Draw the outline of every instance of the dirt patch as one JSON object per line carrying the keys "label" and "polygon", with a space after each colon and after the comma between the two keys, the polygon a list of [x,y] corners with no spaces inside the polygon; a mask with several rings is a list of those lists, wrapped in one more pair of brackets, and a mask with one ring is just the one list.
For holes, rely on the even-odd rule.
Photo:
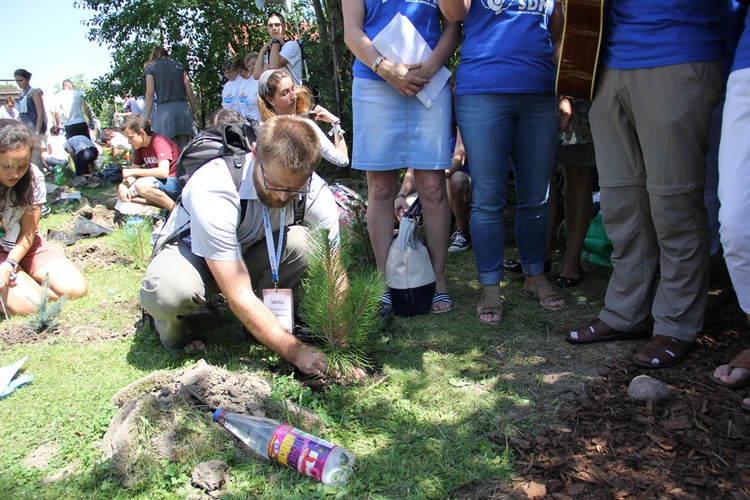
{"label": "dirt patch", "polygon": [[67,257],[80,269],[84,269],[90,266],[98,268],[103,268],[127,262],[129,260],[121,256],[113,249],[93,239],[82,241],[72,247],[68,247],[65,251]]}
{"label": "dirt patch", "polygon": [[58,455],[58,450],[54,447],[43,445],[33,451],[24,461],[24,465],[27,469],[38,468],[43,468],[47,466],[52,458]]}
{"label": "dirt patch", "polygon": [[[202,426],[207,434],[220,432],[219,425],[210,423],[212,411],[217,408],[280,420],[289,418],[307,428],[325,428],[315,413],[289,402],[283,405],[270,400],[271,386],[262,375],[251,372],[231,372],[208,364],[202,359],[196,364],[184,370],[162,371],[154,372],[122,389],[113,398],[113,402],[121,408],[113,418],[102,440],[101,446],[104,456],[120,474],[124,485],[131,486],[138,481],[139,471],[148,470],[148,460],[176,459],[186,453],[192,452],[203,443],[208,443],[207,448],[215,455],[216,444],[210,442],[210,437],[196,438],[193,432],[186,432],[184,422],[193,418],[195,423],[188,427],[193,430]],[[193,475],[193,482],[205,490],[221,488],[227,464],[215,461],[199,465]],[[254,453],[244,446],[237,446],[238,453],[250,456]],[[148,433],[143,425],[143,421],[149,421]],[[218,472],[216,479],[212,479],[214,472]]]}

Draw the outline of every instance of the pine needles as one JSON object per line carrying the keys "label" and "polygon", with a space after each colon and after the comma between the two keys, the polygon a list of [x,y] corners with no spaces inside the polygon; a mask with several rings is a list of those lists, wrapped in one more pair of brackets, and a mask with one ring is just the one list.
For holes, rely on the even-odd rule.
{"label": "pine needles", "polygon": [[323,351],[327,357],[328,370],[344,374],[352,372],[354,368],[370,366],[367,349],[371,334],[381,326],[381,318],[378,312],[382,293],[385,287],[384,278],[373,268],[364,265],[362,270],[353,267],[352,248],[348,234],[344,230],[340,234],[340,244],[336,248],[329,240],[329,231],[325,229],[311,230],[309,256],[307,275],[301,286],[300,315],[316,339],[321,342]]}
{"label": "pine needles", "polygon": [[115,245],[120,252],[131,259],[135,267],[140,268],[145,268],[148,264],[152,252],[151,239],[154,226],[152,219],[148,217],[130,216],[124,227],[114,235]]}
{"label": "pine needles", "polygon": [[56,301],[53,301],[48,294],[50,286],[49,283],[49,276],[48,274],[43,278],[42,289],[42,295],[39,304],[36,305],[37,313],[29,315],[29,319],[25,324],[29,334],[41,333],[47,330],[52,330],[57,327],[58,323],[57,319],[63,307],[69,298],[66,294],[61,297]]}

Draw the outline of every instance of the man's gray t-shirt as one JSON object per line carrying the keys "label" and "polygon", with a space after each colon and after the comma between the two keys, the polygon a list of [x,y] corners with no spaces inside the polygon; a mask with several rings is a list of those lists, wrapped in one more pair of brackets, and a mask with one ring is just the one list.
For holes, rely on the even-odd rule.
{"label": "man's gray t-shirt", "polygon": [[[164,236],[190,228],[191,251],[196,255],[220,261],[241,260],[243,252],[252,245],[265,239],[262,205],[258,198],[252,180],[255,165],[249,153],[245,159],[242,182],[238,193],[226,164],[222,158],[213,160],[200,168],[191,176],[182,193],[182,204],[177,208],[178,212],[169,218],[157,235],[157,241]],[[331,241],[337,241],[339,232],[339,212],[334,198],[325,181],[314,173],[305,205],[304,224],[311,227],[320,226],[329,229]],[[268,209],[271,226],[274,232],[279,231],[281,209]],[[237,224],[240,214],[240,199],[247,200],[245,215],[238,228]],[[295,217],[290,204],[286,210],[286,225],[290,225]]]}

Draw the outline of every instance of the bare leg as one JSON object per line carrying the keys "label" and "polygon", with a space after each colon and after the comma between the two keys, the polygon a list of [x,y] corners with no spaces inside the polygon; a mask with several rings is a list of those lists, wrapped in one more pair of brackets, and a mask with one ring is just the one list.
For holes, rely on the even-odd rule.
{"label": "bare leg", "polygon": [[48,274],[50,287],[48,294],[51,298],[56,299],[63,295],[68,295],[70,299],[76,299],[85,295],[88,290],[88,285],[84,277],[78,269],[70,260],[65,257],[59,257],[36,270],[31,277],[39,284]]}
{"label": "bare leg", "polygon": [[[422,203],[423,216],[426,238],[426,243],[436,278],[436,293],[447,293],[447,285],[445,269],[450,230],[450,208],[448,204],[444,171],[415,170],[415,180],[417,192]],[[448,302],[438,302],[433,305],[433,309],[440,311],[448,310],[451,306]]]}
{"label": "bare leg", "polygon": [[469,176],[462,172],[455,172],[447,181],[447,192],[449,204],[452,212],[456,219],[456,229],[465,233],[469,233],[469,222],[471,207],[471,181]]}
{"label": "bare leg", "polygon": [[385,275],[387,258],[393,238],[393,233],[395,222],[393,211],[394,201],[398,188],[398,179],[397,170],[380,172],[372,171],[367,171],[368,191],[367,222],[369,235],[375,256],[377,268]]}
{"label": "bare leg", "polygon": [[581,278],[581,257],[584,241],[590,224],[592,210],[591,167],[585,166],[564,166],[565,189],[564,203],[567,232],[567,242],[560,275],[569,278]]}
{"label": "bare leg", "polygon": [[[42,296],[42,289],[36,281],[26,273],[19,269],[15,283],[4,287],[0,293],[0,297],[5,305],[8,316],[19,314],[25,315],[35,313]],[[0,308],[0,317],[2,317],[2,311]]]}
{"label": "bare leg", "polygon": [[175,204],[175,202],[164,192],[154,186],[153,182],[153,178],[142,178],[135,181],[135,188],[139,196],[131,199],[132,202],[166,209],[171,211]]}

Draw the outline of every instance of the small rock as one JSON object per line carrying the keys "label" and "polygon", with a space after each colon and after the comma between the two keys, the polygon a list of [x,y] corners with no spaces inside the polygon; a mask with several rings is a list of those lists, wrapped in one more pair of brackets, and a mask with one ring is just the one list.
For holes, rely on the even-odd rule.
{"label": "small rock", "polygon": [[657,403],[672,396],[671,392],[665,383],[646,375],[639,375],[632,380],[628,388],[627,393],[630,398],[636,401],[648,401]]}
{"label": "small rock", "polygon": [[227,463],[220,460],[213,460],[201,463],[196,466],[191,477],[192,483],[196,486],[210,492],[221,488],[226,482],[227,478],[227,474],[229,467]]}

